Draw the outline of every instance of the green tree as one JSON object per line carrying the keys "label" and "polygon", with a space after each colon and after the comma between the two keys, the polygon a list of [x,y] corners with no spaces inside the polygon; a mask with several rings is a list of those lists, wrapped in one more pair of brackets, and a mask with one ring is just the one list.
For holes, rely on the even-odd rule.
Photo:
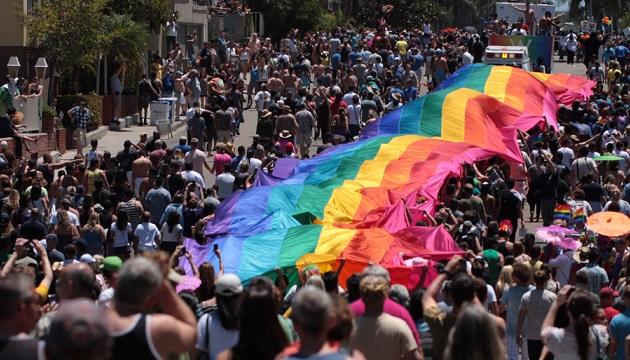
{"label": "green tree", "polygon": [[148,33],[145,25],[135,22],[130,15],[124,15],[115,14],[102,17],[102,32],[100,37],[99,46],[105,56],[121,61],[127,61],[136,65],[141,64],[144,59],[144,54],[148,40]]}
{"label": "green tree", "polygon": [[26,14],[20,6],[16,6],[16,13],[26,28],[30,45],[43,52],[51,64],[63,77],[71,74],[72,82],[76,82],[82,70],[93,70],[96,49],[100,31],[99,21],[107,0],[43,0],[40,6],[34,7],[32,12]]}
{"label": "green tree", "polygon": [[[421,1],[413,0],[376,0],[368,3],[361,7],[358,18],[360,23],[370,27],[376,27],[380,19],[385,19],[388,25],[397,28],[406,29],[419,28],[422,23],[425,19],[429,19],[433,20],[445,16],[445,10],[436,2],[432,0]],[[384,13],[381,8],[385,5],[393,5],[392,11],[388,13]]]}
{"label": "green tree", "polygon": [[318,0],[302,0],[298,1],[290,0],[248,0],[248,6],[255,12],[261,12],[265,20],[265,29],[274,40],[278,40],[284,38],[292,29],[296,28],[302,31],[311,31],[318,30],[322,24],[322,20],[324,15],[323,2]]}
{"label": "green tree", "polygon": [[592,16],[595,22],[599,24],[600,21],[603,17],[620,14],[624,14],[628,9],[628,2],[620,0],[557,0],[558,5],[568,4],[568,13],[569,17],[582,20]]}
{"label": "green tree", "polygon": [[107,14],[120,14],[129,15],[134,21],[141,22],[145,22],[146,21],[158,24],[163,24],[169,19],[173,11],[172,0],[107,0],[107,5],[106,10]]}

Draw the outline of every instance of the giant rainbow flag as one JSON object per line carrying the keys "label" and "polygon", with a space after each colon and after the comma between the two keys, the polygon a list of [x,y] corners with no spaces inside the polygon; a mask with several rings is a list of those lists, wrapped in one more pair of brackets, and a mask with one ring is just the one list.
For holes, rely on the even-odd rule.
{"label": "giant rainbow flag", "polygon": [[[589,95],[592,83],[580,77],[529,73],[512,67],[495,67],[477,64],[462,68],[434,92],[418,99],[372,123],[363,131],[359,141],[334,147],[314,158],[294,163],[287,176],[280,178],[263,174],[254,188],[236,193],[221,204],[214,219],[210,220],[205,231],[210,240],[203,246],[188,238],[185,244],[193,253],[195,264],[207,261],[218,267],[218,260],[211,249],[214,243],[218,244],[224,260],[225,272],[236,273],[244,281],[263,274],[270,274],[277,268],[290,270],[290,277],[295,280],[296,269],[307,263],[314,263],[325,269],[333,268],[340,258],[347,259],[340,278],[342,285],[345,278],[370,263],[381,264],[389,269],[393,282],[415,287],[421,279],[424,271],[429,271],[428,282],[434,275],[432,267],[414,265],[408,259],[420,257],[432,263],[461,252],[444,228],[428,228],[413,226],[406,215],[405,203],[411,209],[413,221],[423,218],[424,211],[433,212],[442,185],[449,177],[462,175],[462,163],[469,163],[499,155],[510,161],[523,162],[516,140],[516,128],[527,130],[545,119],[552,125],[557,125],[556,110],[558,103],[567,103]],[[421,197],[427,200],[421,203],[416,201]],[[187,268],[186,260],[179,264]]]}

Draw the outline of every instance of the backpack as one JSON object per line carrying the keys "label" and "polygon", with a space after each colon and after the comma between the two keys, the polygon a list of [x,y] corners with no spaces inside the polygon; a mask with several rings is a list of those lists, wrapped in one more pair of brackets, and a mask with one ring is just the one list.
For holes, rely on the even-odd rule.
{"label": "backpack", "polygon": [[174,90],[174,85],[173,80],[171,75],[166,75],[168,76],[165,76],[162,82],[164,90],[169,92]]}

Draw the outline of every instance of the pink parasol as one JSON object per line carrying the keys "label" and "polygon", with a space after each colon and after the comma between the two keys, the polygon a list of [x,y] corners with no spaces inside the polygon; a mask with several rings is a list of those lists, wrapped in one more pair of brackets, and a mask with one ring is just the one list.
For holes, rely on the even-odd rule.
{"label": "pink parasol", "polygon": [[565,250],[570,250],[575,251],[581,247],[582,243],[572,238],[568,237],[566,237],[560,242],[556,242],[555,245],[556,246]]}
{"label": "pink parasol", "polygon": [[183,291],[193,291],[197,289],[201,284],[201,280],[193,276],[191,276],[185,275],[187,276],[183,276],[183,280],[178,284],[177,283],[176,292],[179,293]]}
{"label": "pink parasol", "polygon": [[542,227],[536,229],[536,237],[540,240],[552,244],[560,246],[559,244],[563,243],[568,246],[567,239],[566,241],[568,235],[572,235],[579,234],[577,231],[559,226],[555,226]]}

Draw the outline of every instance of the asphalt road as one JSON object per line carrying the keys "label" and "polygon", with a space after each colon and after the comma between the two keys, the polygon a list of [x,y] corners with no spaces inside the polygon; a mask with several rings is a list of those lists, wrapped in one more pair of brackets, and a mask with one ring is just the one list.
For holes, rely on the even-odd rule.
{"label": "asphalt road", "polygon": [[[240,135],[235,138],[235,147],[242,146],[248,147],[252,142],[252,136],[256,133],[257,112],[252,109],[244,111],[245,122],[240,125]],[[556,61],[554,65],[554,73],[562,73],[580,76],[585,76],[586,70],[583,64],[567,65],[566,62],[560,62]],[[529,222],[529,207],[526,203],[524,212],[525,222],[525,227],[528,232],[534,232],[534,229],[542,226],[542,222]],[[173,138],[166,141],[169,146],[173,146],[177,144],[179,137],[186,134],[183,127],[175,131]],[[216,177],[204,168],[204,177],[208,188],[214,184]],[[321,144],[321,140],[313,141],[310,153],[314,155],[317,146]],[[211,167],[213,157],[207,157]],[[426,94],[426,87],[423,87],[422,92]]]}

